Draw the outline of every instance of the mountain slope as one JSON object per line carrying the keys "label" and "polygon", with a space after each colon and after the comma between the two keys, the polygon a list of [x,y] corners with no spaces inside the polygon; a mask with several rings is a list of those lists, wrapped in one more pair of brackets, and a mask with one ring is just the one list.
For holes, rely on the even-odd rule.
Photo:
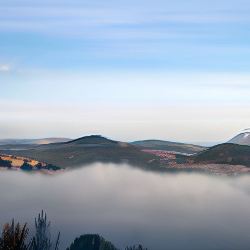
{"label": "mountain slope", "polygon": [[182,153],[187,154],[193,154],[199,152],[200,152],[206,149],[205,147],[189,144],[172,142],[159,140],[143,140],[141,141],[137,141],[130,143],[133,145],[144,148],[144,149],[159,150],[164,150],[169,151]]}
{"label": "mountain slope", "polygon": [[246,145],[250,146],[250,132],[246,131],[244,132],[243,132],[239,134],[230,140],[228,143],[232,143],[242,145]]}
{"label": "mountain slope", "polygon": [[149,168],[159,167],[159,161],[158,157],[141,151],[141,150],[134,146],[124,142],[113,141],[103,137],[94,135],[80,138],[79,139],[63,143],[52,144],[36,146],[32,148],[13,150],[1,149],[0,152],[4,154],[10,154],[18,156],[28,157],[34,159],[44,162],[49,163],[62,168],[67,167],[74,167],[97,162],[111,162],[116,163],[125,162],[134,165]]}
{"label": "mountain slope", "polygon": [[226,143],[225,144],[221,144],[210,148],[198,154],[191,157],[194,163],[211,163],[222,164],[239,165],[243,165],[249,167],[250,167],[250,148],[249,146]]}

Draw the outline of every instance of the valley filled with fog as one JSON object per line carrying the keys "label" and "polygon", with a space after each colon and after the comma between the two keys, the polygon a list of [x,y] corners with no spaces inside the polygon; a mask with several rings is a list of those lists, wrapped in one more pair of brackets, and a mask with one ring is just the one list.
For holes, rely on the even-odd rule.
{"label": "valley filled with fog", "polygon": [[250,216],[249,212],[250,200],[250,176],[232,177],[223,177],[194,173],[157,173],[131,168],[127,165],[103,164],[95,164],[83,168],[50,175],[38,173],[28,173],[17,171],[2,170],[0,177],[0,195],[1,199],[0,214],[0,225],[10,221],[13,217],[20,222],[27,222],[32,227],[35,218],[42,209],[46,211],[51,222],[53,232],[61,231],[61,246],[64,250],[78,235],[89,233],[98,233],[118,247],[123,249],[126,245],[140,243],[152,250],[179,249],[247,249],[250,245],[249,231],[250,227]]}

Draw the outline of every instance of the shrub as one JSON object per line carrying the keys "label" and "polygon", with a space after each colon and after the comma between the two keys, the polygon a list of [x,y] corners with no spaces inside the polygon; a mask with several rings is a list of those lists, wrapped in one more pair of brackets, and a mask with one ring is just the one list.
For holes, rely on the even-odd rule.
{"label": "shrub", "polygon": [[31,250],[51,250],[53,249],[58,250],[60,235],[60,233],[58,233],[57,239],[54,245],[54,249],[53,246],[53,244],[51,240],[50,225],[51,223],[47,221],[47,214],[42,211],[35,220],[35,235],[32,240],[31,246]]}
{"label": "shrub", "polygon": [[28,250],[29,248],[29,244],[26,243],[26,242],[28,235],[28,231],[27,224],[24,224],[22,227],[18,222],[15,226],[15,223],[13,219],[11,224],[8,223],[4,225],[2,233],[2,236],[0,240],[0,250]]}
{"label": "shrub", "polygon": [[0,156],[0,167],[4,167],[11,168],[12,167],[11,162],[12,161],[3,160]]}
{"label": "shrub", "polygon": [[87,235],[83,235],[75,239],[73,243],[71,245],[67,250],[108,250],[117,250],[117,248],[112,245],[113,244],[109,242],[105,240],[105,239],[98,235],[92,234],[85,234]]}
{"label": "shrub", "polygon": [[21,167],[19,168],[26,171],[30,171],[34,169],[33,168],[29,163],[25,161]]}
{"label": "shrub", "polygon": [[126,249],[124,250],[148,250],[148,249],[143,247],[142,245],[137,245],[139,246],[134,246],[126,247]]}

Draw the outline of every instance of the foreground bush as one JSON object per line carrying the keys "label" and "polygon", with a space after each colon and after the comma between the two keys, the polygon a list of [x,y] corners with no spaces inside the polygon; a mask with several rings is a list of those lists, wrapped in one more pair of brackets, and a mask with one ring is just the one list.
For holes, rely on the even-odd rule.
{"label": "foreground bush", "polygon": [[127,246],[125,250],[147,250],[149,249],[145,248],[141,245],[137,246],[134,246],[128,247]]}
{"label": "foreground bush", "polygon": [[88,235],[83,235],[78,238],[76,238],[69,248],[66,249],[68,250],[118,250],[113,244],[107,241],[99,235],[87,234]]}
{"label": "foreground bush", "polygon": [[[8,223],[3,226],[3,228],[0,240],[0,250],[59,250],[60,233],[59,232],[57,238],[54,243],[51,239],[51,235],[50,228],[51,223],[47,219],[47,215],[42,211],[35,220],[35,232],[33,236],[29,236],[29,230],[26,224],[22,225],[19,223],[15,224],[13,219],[11,224]],[[96,234],[87,234],[76,238],[67,250],[118,250],[111,242],[107,241],[102,237]],[[140,245],[138,246],[127,247],[125,250],[148,250]]]}
{"label": "foreground bush", "polygon": [[0,250],[28,250],[30,246],[30,244],[28,243],[26,243],[29,231],[27,227],[27,224],[21,225],[19,223],[15,224],[14,219],[11,224],[8,223],[4,225],[1,238],[0,241]]}
{"label": "foreground bush", "polygon": [[47,221],[47,215],[42,210],[42,213],[37,216],[39,217],[35,219],[35,235],[32,240],[31,245],[31,250],[51,250],[53,249],[58,250],[59,243],[60,233],[58,233],[58,236],[54,246],[53,248],[53,244],[51,240],[50,226],[50,222]]}

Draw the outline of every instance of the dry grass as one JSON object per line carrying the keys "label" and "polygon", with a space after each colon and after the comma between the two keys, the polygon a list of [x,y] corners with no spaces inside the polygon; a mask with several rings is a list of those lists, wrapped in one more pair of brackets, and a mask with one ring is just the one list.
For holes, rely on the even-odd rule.
{"label": "dry grass", "polygon": [[35,166],[39,163],[38,161],[31,159],[23,157],[18,157],[10,155],[3,155],[2,154],[1,159],[8,161],[10,161],[12,166],[13,167],[17,168],[21,167],[24,163],[25,161],[29,164],[34,167]]}

